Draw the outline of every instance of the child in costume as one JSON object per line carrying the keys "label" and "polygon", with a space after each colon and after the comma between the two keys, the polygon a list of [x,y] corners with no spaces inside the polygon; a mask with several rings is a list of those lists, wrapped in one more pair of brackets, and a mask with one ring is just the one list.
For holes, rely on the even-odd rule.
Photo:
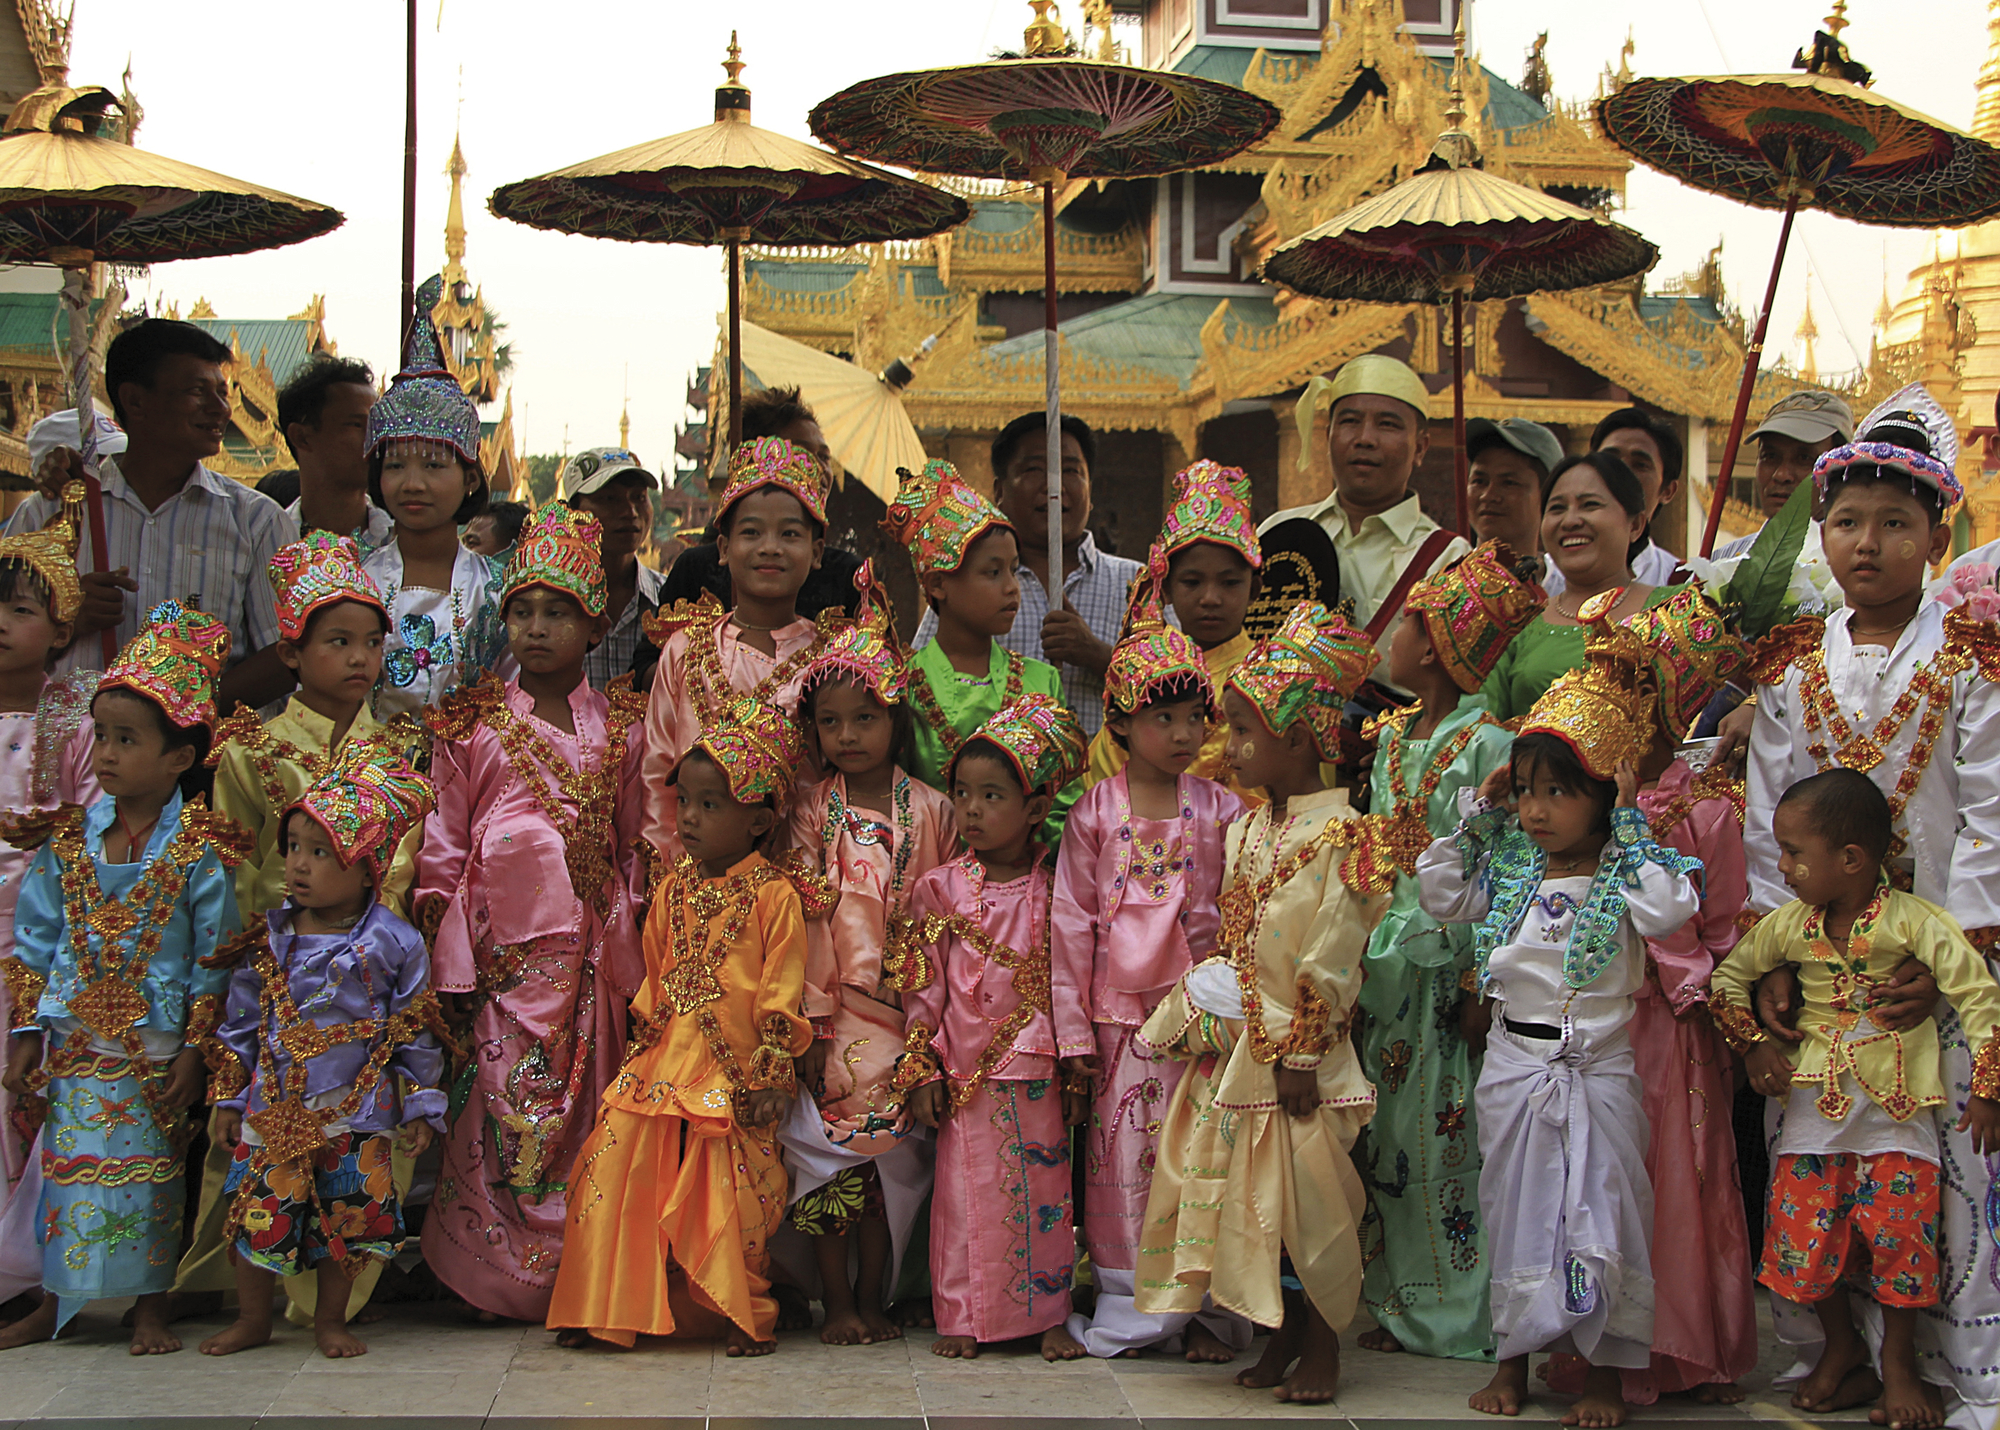
{"label": "child in costume", "polygon": [[[1889,885],[1883,864],[1891,842],[1888,802],[1864,773],[1835,768],[1793,784],[1776,805],[1773,832],[1785,881],[1799,897],[1759,921],[1715,972],[1711,997],[1719,1020],[1746,1057],[1751,1087],[1788,1103],[1774,1161],[1768,1226],[1759,1280],[1789,1301],[1811,1307],[1825,1332],[1825,1351],[1792,1400],[1801,1407],[1833,1398],[1842,1381],[1871,1358],[1842,1283],[1852,1244],[1866,1247],[1868,1292],[1882,1309],[1880,1416],[1890,1426],[1935,1427],[1945,1423],[1939,1391],[1920,1376],[1916,1338],[1918,1309],[1938,1302],[1939,1130],[1931,1110],[1938,1108],[1980,1157],[2000,1151],[2000,986],[1945,909]],[[1874,994],[1910,955],[1931,969],[1975,1051],[1962,1115],[1942,1078],[1937,1025],[1928,1018],[1910,1033],[1884,1032],[1868,1019]],[[1805,1040],[1796,1065],[1747,1010],[1758,977],[1788,961],[1801,967]]]}
{"label": "child in costume", "polygon": [[902,921],[915,882],[958,851],[954,817],[947,796],[912,778],[894,759],[907,728],[907,675],[888,600],[865,561],[856,578],[865,600],[861,621],[835,633],[805,672],[801,707],[830,777],[803,791],[791,815],[792,845],[807,853],[839,898],[828,917],[809,921],[805,1009],[815,1041],[798,1069],[803,1090],[778,1132],[792,1177],[792,1225],[814,1238],[826,1312],[820,1338],[831,1344],[865,1344],[901,1336],[884,1310],[884,1276],[901,1263],[931,1182],[931,1147],[890,1083],[905,1024],[900,995],[884,976],[890,931]]}
{"label": "child in costume", "polygon": [[[1944,513],[1964,497],[1955,469],[1959,442],[1951,420],[1915,383],[1888,398],[1862,422],[1857,441],[1824,454],[1814,467],[1825,556],[1846,601],[1842,610],[1774,629],[1757,650],[1752,672],[1761,685],[1750,736],[1745,829],[1768,830],[1781,792],[1808,775],[1839,765],[1868,775],[1887,797],[1894,827],[1887,861],[1893,883],[1947,910],[1993,967],[2000,926],[2000,652],[1990,624],[1925,597],[1929,567],[1950,549]],[[2000,1405],[2000,1358],[1992,1354],[1993,1327],[2000,1322],[2000,1252],[1984,1210],[1992,1200],[1991,1166],[1958,1131],[1944,1128],[1940,1304],[1925,1311],[1920,1333],[1930,1365],[1943,1371],[1964,1406],[1953,1419],[1988,1426]],[[1787,902],[1775,845],[1755,835],[1746,839],[1751,911],[1763,913]],[[1951,1008],[1937,1010],[1946,1086],[1966,1086],[1974,1052]],[[1818,1324],[1782,1303],[1775,1308],[1779,1335],[1812,1361]],[[1872,1401],[1879,1392],[1871,1372],[1859,1367],[1852,1381],[1806,1409],[1818,1412]]]}
{"label": "child in costume", "polygon": [[[1748,653],[1696,582],[1610,629],[1600,627],[1592,642],[1611,641],[1627,648],[1660,693],[1650,746],[1638,760],[1639,804],[1657,843],[1701,861],[1704,890],[1700,913],[1670,934],[1647,937],[1647,968],[1629,1028],[1649,1129],[1646,1169],[1654,1194],[1654,1326],[1650,1366],[1620,1370],[1626,1402],[1652,1405],[1662,1393],[1688,1392],[1705,1403],[1734,1403],[1744,1394],[1734,1382],[1757,1365],[1758,1346],[1748,1230],[1738,1184],[1736,1149],[1731,1121],[1733,1060],[1707,1013],[1709,976],[1739,937],[1735,919],[1747,898],[1739,785],[1714,763],[1698,778],[1675,751],[1715,694],[1745,676]],[[1580,1390],[1583,1367],[1571,1357],[1548,1376],[1556,1390]]]}
{"label": "child in costume", "polygon": [[[1472,1408],[1491,1414],[1518,1415],[1528,1396],[1529,1353],[1552,1348],[1577,1353],[1590,1364],[1572,1424],[1612,1427],[1625,1419],[1619,1369],[1648,1366],[1653,1332],[1652,1216],[1643,1097],[1628,1029],[1645,975],[1646,938],[1671,936],[1699,911],[1698,861],[1656,844],[1637,802],[1637,762],[1650,742],[1655,694],[1631,660],[1612,650],[1559,679],[1531,709],[1507,765],[1496,769],[1478,791],[1462,791],[1459,829],[1426,849],[1417,867],[1423,909],[1441,922],[1475,922],[1475,986],[1496,1005],[1475,1096],[1483,1163],[1479,1202],[1492,1266],[1491,1311],[1499,1364],[1490,1383],[1470,1398]],[[1607,592],[1581,608],[1587,626],[1615,603]]]}
{"label": "child in costume", "polygon": [[502,603],[519,677],[482,681],[430,713],[437,806],[426,823],[415,896],[419,922],[431,939],[432,981],[460,1038],[442,1168],[423,1234],[424,1258],[443,1283],[484,1314],[533,1321],[545,1317],[562,1247],[568,1183],[600,1097],[616,1073],[626,1037],[625,1005],[644,976],[637,923],[646,881],[640,838],[639,729],[645,702],[624,681],[599,694],[585,680],[583,658],[605,631],[605,583],[596,517],[550,502],[530,518],[509,562]]}
{"label": "child in costume", "polygon": [[1190,772],[1205,750],[1219,710],[1201,647],[1185,633],[1155,622],[1141,625],[1117,645],[1105,675],[1106,726],[1123,763],[1116,773],[1088,789],[1070,812],[1056,875],[1053,980],[1057,1000],[1081,1005],[1091,1022],[1094,1042],[1061,1051],[1094,1058],[1099,1070],[1086,1129],[1082,1232],[1098,1294],[1092,1317],[1072,1316],[1070,1330],[1092,1354],[1107,1357],[1179,1339],[1189,1360],[1226,1361],[1249,1344],[1250,1326],[1233,1316],[1211,1313],[1207,1318],[1140,1316],[1133,1309],[1134,1272],[1162,1118],[1183,1068],[1177,1060],[1156,1054],[1136,1038],[1140,1027],[1179,977],[1214,951],[1225,827],[1244,813],[1244,802],[1220,784]]}
{"label": "child in costume", "polygon": [[791,717],[758,701],[738,697],[671,772],[682,855],[656,893],[645,927],[646,977],[633,1006],[635,1034],[628,1059],[604,1097],[595,1130],[578,1161],[577,1188],[569,1203],[568,1241],[547,1322],[566,1347],[596,1339],[630,1347],[637,1335],[727,1336],[729,1356],[764,1355],[774,1350],[778,1305],[771,1293],[769,1240],[784,1222],[787,1180],[774,1130],[795,1087],[795,1062],[813,1043],[811,1024],[800,1014],[807,954],[806,919],[826,914],[832,893],[820,882],[775,866],[758,848],[778,826],[778,800],[789,790],[803,752]]}
{"label": "child in costume", "polygon": [[282,812],[289,900],[266,913],[229,985],[225,1017],[210,1055],[211,1138],[234,1154],[225,1188],[239,1308],[234,1324],[200,1344],[203,1354],[226,1355],[270,1340],[276,1276],[316,1275],[315,1339],[323,1356],[340,1359],[366,1352],[345,1325],[356,1270],[392,1258],[404,1244],[401,1202],[391,1171],[391,1140],[401,1127],[410,1157],[420,1154],[443,1123],[442,1058],[430,1028],[439,1021],[422,936],[377,897],[374,887],[433,801],[428,783],[387,746],[352,738],[330,762],[327,771]]}
{"label": "child in costume", "polygon": [[216,719],[212,690],[230,645],[227,629],[205,614],[165,601],[106,671],[92,701],[95,775],[105,794],[88,807],[60,812],[20,886],[13,954],[3,967],[15,1012],[5,1080],[17,1097],[46,1089],[49,1112],[42,1131],[40,1228],[45,1296],[38,1310],[0,1331],[0,1349],[47,1339],[90,1300],[137,1295],[131,1345],[134,1355],[178,1350],[165,1310],[181,1233],[188,1128],[182,1113],[200,1097],[202,1053],[220,1019],[227,976],[214,957],[239,929],[229,865],[243,854],[232,826],[182,796],[182,779],[201,765]]}
{"label": "child in costume", "polygon": [[445,366],[431,313],[442,297],[442,279],[435,275],[419,286],[403,369],[369,413],[366,438],[371,499],[394,519],[394,536],[368,555],[364,566],[389,614],[381,683],[373,698],[377,717],[421,711],[491,671],[504,679],[515,672],[501,618],[502,566],[460,544],[457,527],[485,507],[488,487],[479,463],[480,421],[477,408]]}
{"label": "child in costume", "polygon": [[[381,674],[388,615],[379,592],[363,570],[352,538],[319,531],[276,552],[269,566],[280,630],[279,657],[299,676],[300,688],[268,724],[245,706],[223,721],[207,763],[216,767],[214,799],[217,812],[235,821],[249,837],[253,851],[236,869],[236,894],[240,915],[250,929],[284,903],[288,883],[281,817],[333,765],[348,741],[383,736],[404,747],[414,744],[417,732],[405,716],[390,730],[379,724],[368,706]],[[218,1294],[236,1286],[223,1227],[229,1210],[222,1190],[234,1164],[233,1148],[212,1138],[204,1165],[194,1242],[181,1262],[175,1285],[177,1314],[215,1308],[187,1299],[205,1293]],[[418,818],[385,870],[375,897],[400,918],[414,874]],[[365,1305],[381,1272],[379,1261],[362,1268],[353,1288],[356,1305]],[[314,1292],[301,1286],[295,1305],[310,1300]],[[406,1189],[410,1168],[398,1169]]]}
{"label": "child in costume", "polygon": [[[1171,605],[1181,630],[1196,642],[1212,686],[1219,691],[1252,646],[1243,622],[1258,592],[1262,557],[1251,507],[1249,477],[1242,471],[1203,458],[1177,474],[1172,505],[1151,550],[1135,596],[1136,613],[1159,619],[1163,603]],[[1246,803],[1256,803],[1262,796],[1234,785],[1224,757],[1228,728],[1219,718],[1212,720],[1188,775],[1229,784]],[[1127,752],[1106,729],[1100,729],[1089,745],[1086,787],[1093,787],[1123,768]]]}
{"label": "child in costume", "polygon": [[[10,819],[92,802],[101,794],[92,769],[93,736],[88,710],[98,673],[85,669],[62,677],[50,674],[55,658],[69,645],[82,596],[73,554],[77,528],[66,516],[38,532],[0,538],[0,745],[10,756],[0,763],[0,817]],[[41,1105],[0,1088],[0,1301],[8,1300],[38,1282],[40,1255],[32,1240],[32,1207],[7,1217],[13,1196],[38,1197],[39,1177],[28,1175]],[[15,904],[34,851],[13,846],[0,833],[0,961],[13,950]],[[6,983],[0,984],[0,1027],[15,1027]]]}
{"label": "child in costume", "polygon": [[[1320,766],[1336,758],[1342,710],[1378,659],[1369,637],[1315,602],[1300,602],[1231,674],[1223,695],[1231,767],[1269,800],[1228,829],[1216,956],[1192,968],[1160,1003],[1138,1035],[1146,1048],[1189,1061],[1166,1113],[1138,1256],[1135,1303],[1140,1313],[1186,1314],[1204,1299],[1276,1330],[1259,1362],[1236,1379],[1296,1404],[1331,1401],[1341,1374],[1338,1333],[1352,1319],[1363,1280],[1357,1229],[1365,1198],[1349,1152],[1375,1100],[1348,1035],[1368,932],[1383,914],[1394,869],[1372,823],[1355,816],[1343,792],[1323,786]],[[1303,1293],[1281,1288],[1286,1260]]]}
{"label": "child in costume", "polygon": [[[681,853],[674,831],[676,800],[666,778],[700,734],[721,720],[735,698],[748,697],[796,716],[805,669],[824,644],[826,628],[797,614],[798,593],[823,556],[829,474],[812,453],[782,438],[768,437],[743,444],[731,457],[728,480],[716,506],[717,552],[728,571],[736,606],[728,612],[709,594],[644,617],[646,635],[662,651],[654,675],[644,739],[645,835],[666,867]],[[818,773],[810,750],[799,776]]]}
{"label": "child in costume", "polygon": [[1456,828],[1459,790],[1476,787],[1508,758],[1513,736],[1493,720],[1479,689],[1510,641],[1533,620],[1545,601],[1531,560],[1524,576],[1511,549],[1489,541],[1455,564],[1412,586],[1389,648],[1389,680],[1418,700],[1377,716],[1362,732],[1377,742],[1373,779],[1375,805],[1392,833],[1397,870],[1390,908],[1370,936],[1358,1004],[1368,1015],[1361,1041],[1362,1066],[1376,1090],[1375,1110],[1356,1160],[1370,1197],[1361,1232],[1364,1267],[1363,1296],[1378,1327],[1358,1339],[1368,1349],[1485,1360],[1493,1350],[1486,1243],[1479,1212],[1480,1156],[1473,1091],[1486,1029],[1468,980],[1474,962],[1470,929],[1439,923],[1420,908],[1415,860],[1432,841]]}
{"label": "child in costume", "polygon": [[890,973],[905,995],[907,1037],[893,1078],[919,1122],[939,1129],[930,1265],[937,1356],[974,1358],[984,1344],[1038,1335],[1045,1360],[1074,1359],[1087,1353],[1065,1329],[1075,1265],[1069,1129],[1086,1118],[1093,1047],[1088,1017],[1076,998],[1052,999],[1051,962],[1053,872],[1037,839],[1055,792],[1077,779],[1085,746],[1076,717],[1054,697],[1033,692],[1003,706],[958,747],[947,772],[958,826],[969,852],[928,872],[911,893],[909,933],[899,943]]}
{"label": "child in costume", "polygon": [[[1007,650],[997,640],[1010,630],[1019,604],[1016,533],[996,507],[963,481],[949,461],[931,460],[920,473],[901,472],[902,481],[882,528],[909,550],[923,596],[937,618],[936,636],[909,658],[909,699],[914,713],[911,772],[930,786],[948,792],[949,768],[966,739],[986,721],[1025,694],[1042,694],[1061,701],[1061,677],[1054,667]],[[1051,845],[1059,838],[1062,818],[1080,791],[1067,788],[1057,793],[1043,837]]]}

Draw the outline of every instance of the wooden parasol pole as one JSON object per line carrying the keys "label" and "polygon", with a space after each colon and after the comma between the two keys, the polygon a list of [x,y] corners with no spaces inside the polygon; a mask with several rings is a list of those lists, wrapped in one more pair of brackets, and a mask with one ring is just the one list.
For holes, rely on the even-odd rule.
{"label": "wooden parasol pole", "polygon": [[417,0],[406,0],[406,97],[403,186],[403,214],[401,276],[401,305],[402,331],[407,338],[415,319],[416,216],[417,194],[417,96],[418,26]]}
{"label": "wooden parasol pole", "polygon": [[740,348],[741,263],[739,229],[725,232],[728,270],[728,307],[727,311],[729,362],[728,381],[729,403],[729,455],[742,444],[741,393],[742,367]]}
{"label": "wooden parasol pole", "polygon": [[1061,415],[1060,397],[1055,220],[1055,186],[1061,175],[1043,175],[1043,205],[1045,264],[1045,343],[1047,504],[1047,610],[1052,613],[1062,609],[1064,580]]}
{"label": "wooden parasol pole", "polygon": [[1744,370],[1710,506],[1700,551],[1701,558],[1708,559],[1714,546],[1744,429],[1784,259],[1797,210],[1802,202],[1811,202],[1812,190],[1795,187],[1788,200],[1763,302],[1745,358]]}
{"label": "wooden parasol pole", "polygon": [[[68,382],[70,399],[77,416],[79,431],[79,454],[93,567],[99,573],[111,570],[102,489],[97,470],[97,434],[90,355],[88,312],[88,276],[94,257],[88,250],[56,250],[50,256],[62,266],[64,279],[60,297],[68,322]],[[118,649],[115,625],[100,632],[104,668],[109,669]]]}

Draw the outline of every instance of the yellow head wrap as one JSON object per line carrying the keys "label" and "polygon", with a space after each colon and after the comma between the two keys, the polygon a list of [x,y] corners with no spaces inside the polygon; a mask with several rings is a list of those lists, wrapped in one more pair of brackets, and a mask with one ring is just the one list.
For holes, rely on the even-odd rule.
{"label": "yellow head wrap", "polygon": [[1322,405],[1330,405],[1347,395],[1372,394],[1396,399],[1414,408],[1421,420],[1428,421],[1428,391],[1419,375],[1405,362],[1380,354],[1364,354],[1346,362],[1331,379],[1317,375],[1308,382],[1294,413],[1301,439],[1297,467],[1302,472],[1310,465],[1314,420]]}

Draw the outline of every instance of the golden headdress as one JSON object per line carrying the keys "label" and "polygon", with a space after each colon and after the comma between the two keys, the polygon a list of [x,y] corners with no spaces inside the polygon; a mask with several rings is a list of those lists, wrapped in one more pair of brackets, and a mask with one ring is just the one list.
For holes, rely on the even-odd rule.
{"label": "golden headdress", "polygon": [[349,866],[364,860],[378,883],[401,841],[436,803],[432,786],[388,742],[360,736],[345,742],[327,770],[284,813],[301,809],[327,832],[342,863]]}
{"label": "golden headdress", "polygon": [[1490,541],[1481,544],[1459,562],[1410,586],[1405,610],[1419,614],[1438,657],[1460,688],[1468,693],[1479,689],[1509,643],[1531,624],[1546,603],[1546,594],[1538,583],[1517,574],[1518,558],[1504,542]]}
{"label": "golden headdress", "polygon": [[1270,638],[1255,645],[1229,677],[1227,685],[1249,700],[1270,730],[1281,734],[1300,718],[1307,720],[1315,745],[1324,760],[1333,761],[1339,757],[1339,733],[1344,707],[1379,661],[1379,655],[1368,636],[1316,601],[1297,604]]}
{"label": "golden headdress", "polygon": [[771,487],[783,490],[797,498],[811,517],[824,528],[826,524],[826,501],[831,482],[830,473],[809,450],[780,437],[764,437],[742,444],[731,456],[726,483],[717,503],[718,521],[739,499],[760,488]]}
{"label": "golden headdress", "polygon": [[314,613],[327,606],[353,600],[381,612],[386,627],[390,618],[376,582],[363,570],[359,551],[352,538],[316,529],[300,540],[277,549],[268,565],[281,637],[292,642],[300,642]]}
{"label": "golden headdress", "polygon": [[1047,694],[1031,693],[1017,697],[985,721],[962,745],[953,765],[977,740],[999,749],[1010,760],[1026,791],[1054,795],[1085,771],[1086,749],[1083,730],[1075,715],[1065,706]]}
{"label": "golden headdress", "polygon": [[1519,734],[1551,734],[1569,745],[1592,778],[1612,781],[1621,762],[1637,763],[1653,741],[1656,698],[1651,688],[1641,684],[1640,673],[1651,668],[1651,652],[1629,628],[1612,624],[1608,617],[1623,592],[1623,587],[1591,598],[1579,610],[1580,621],[1587,629],[1585,663],[1559,677],[1536,702],[1520,727]]}
{"label": "golden headdress", "polygon": [[1164,685],[1191,685],[1202,700],[1205,715],[1212,720],[1218,715],[1218,697],[1199,644],[1180,630],[1152,620],[1137,626],[1117,644],[1106,670],[1103,691],[1107,713],[1126,716],[1143,708]]}
{"label": "golden headdress", "polygon": [[907,546],[919,578],[932,573],[949,573],[960,569],[971,546],[990,529],[1013,529],[1002,512],[961,478],[952,463],[934,458],[918,473],[900,470],[901,484],[881,526],[895,540]]}
{"label": "golden headdress", "polygon": [[732,796],[741,803],[752,803],[788,792],[793,785],[804,753],[803,740],[795,720],[778,709],[753,697],[741,696],[731,700],[720,722],[703,730],[691,749],[703,750],[722,772]]}
{"label": "golden headdress", "polygon": [[19,562],[35,574],[47,588],[50,596],[50,616],[56,623],[73,621],[80,610],[82,593],[76,562],[80,528],[70,511],[66,493],[65,508],[40,530],[0,538],[0,562]]}
{"label": "golden headdress", "polygon": [[231,641],[229,630],[209,615],[168,600],[151,609],[141,630],[117,655],[98,685],[98,694],[113,688],[126,688],[160,706],[173,724],[183,729],[199,724],[213,730],[217,718],[213,686],[222,669]]}
{"label": "golden headdress", "polygon": [[574,596],[589,616],[602,616],[607,606],[607,581],[601,550],[602,525],[594,515],[552,500],[533,512],[522,529],[506,566],[502,603],[527,586],[544,585]]}
{"label": "golden headdress", "polygon": [[1730,629],[1720,609],[1696,581],[1691,581],[1666,600],[1646,608],[1622,623],[1649,651],[1651,668],[1658,679],[1660,715],[1676,739],[1684,739],[1716,693],[1724,686],[1745,676],[1750,658],[1744,641]]}

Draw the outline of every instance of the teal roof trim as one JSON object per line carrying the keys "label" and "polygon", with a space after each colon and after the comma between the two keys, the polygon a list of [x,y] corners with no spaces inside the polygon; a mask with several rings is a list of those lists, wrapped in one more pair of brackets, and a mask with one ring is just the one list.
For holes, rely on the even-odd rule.
{"label": "teal roof trim", "polygon": [[261,358],[280,387],[312,354],[311,344],[315,323],[306,319],[246,320],[216,318],[190,320],[226,345],[233,344],[245,363],[254,365]]}
{"label": "teal roof trim", "polygon": [[[1066,322],[1060,330],[1064,341],[1075,351],[1103,361],[1140,367],[1169,377],[1185,388],[1202,359],[1200,333],[1223,295],[1152,293],[1114,304]],[[1228,297],[1235,320],[1263,326],[1276,321],[1276,308],[1269,297]],[[1004,358],[1040,354],[1045,340],[1041,329],[993,344],[987,351]]]}
{"label": "teal roof trim", "polygon": [[[1510,130],[1538,123],[1548,118],[1549,110],[1523,91],[1488,68],[1481,66],[1488,88],[1488,101],[1482,114],[1487,125],[1498,130]],[[1241,87],[1255,51],[1246,47],[1194,46],[1172,65],[1175,72]],[[1317,52],[1286,53],[1287,58],[1298,60],[1307,67],[1317,63]],[[1427,58],[1448,76],[1452,61],[1434,54]]]}
{"label": "teal roof trim", "polygon": [[[60,315],[60,299],[55,293],[0,293],[0,350],[27,353],[57,361],[67,341],[67,327]],[[103,300],[91,300],[90,309],[93,320]]]}

